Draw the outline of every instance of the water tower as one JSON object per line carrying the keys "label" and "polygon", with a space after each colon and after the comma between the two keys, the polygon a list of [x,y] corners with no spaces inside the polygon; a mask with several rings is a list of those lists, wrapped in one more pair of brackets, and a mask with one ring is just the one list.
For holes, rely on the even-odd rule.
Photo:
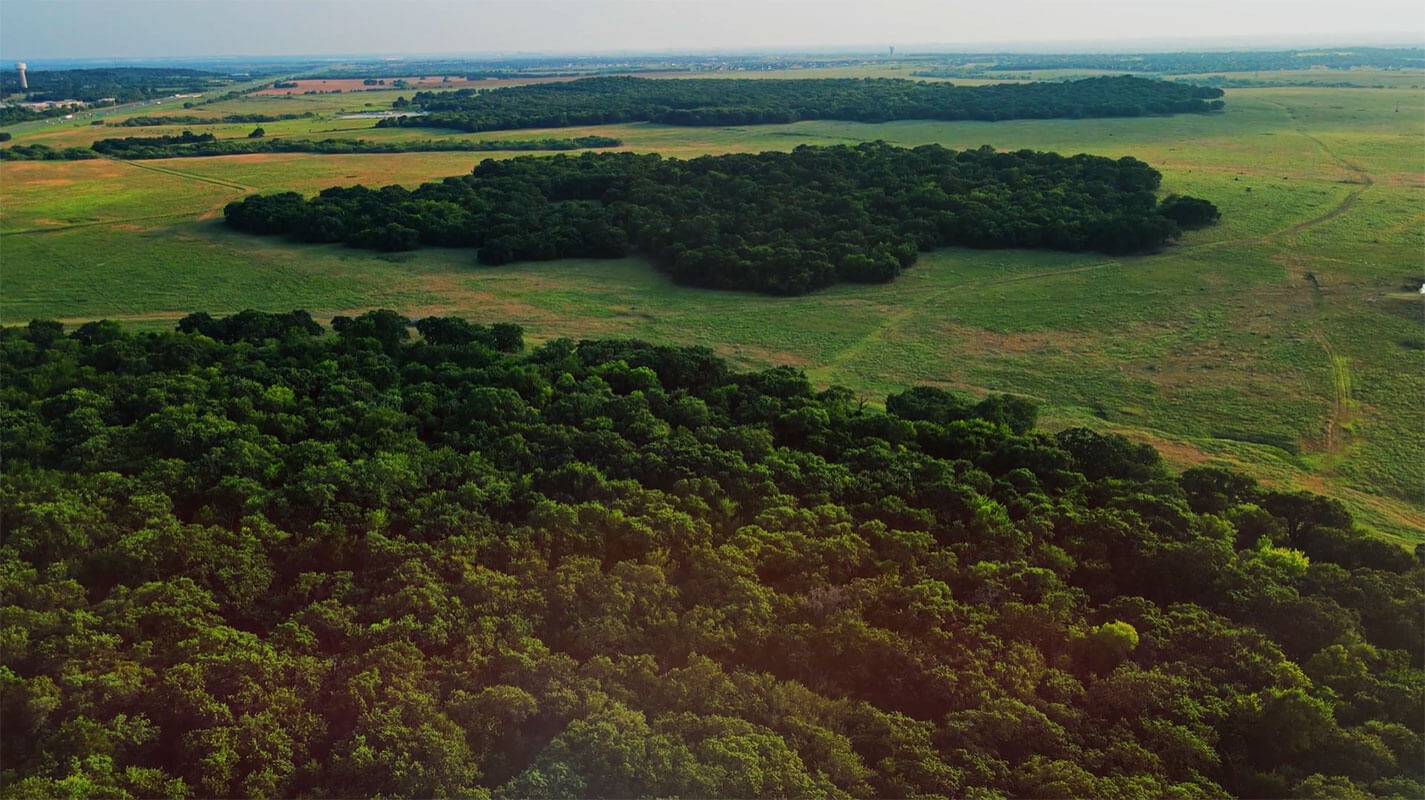
{"label": "water tower", "polygon": [[27,65],[23,62],[17,62],[15,66],[19,73],[19,79],[21,90],[27,90],[28,86],[26,74]]}

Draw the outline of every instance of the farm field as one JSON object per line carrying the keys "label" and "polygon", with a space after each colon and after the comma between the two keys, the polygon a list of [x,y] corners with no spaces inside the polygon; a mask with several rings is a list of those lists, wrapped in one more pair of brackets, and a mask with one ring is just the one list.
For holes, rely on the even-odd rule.
{"label": "farm field", "polygon": [[[1418,287],[1425,227],[1422,93],[1405,89],[1229,89],[1224,115],[1105,120],[871,124],[824,122],[741,128],[681,128],[643,124],[457,135],[482,139],[603,134],[623,139],[623,149],[681,156],[885,139],[896,144],[1042,149],[1141,158],[1164,172],[1164,189],[1209,198],[1223,210],[1223,222],[1158,255],[1130,258],[1019,252],[946,250],[926,255],[893,285],[838,287],[806,297],[782,299],[675,287],[639,259],[478,267],[468,251],[427,250],[386,256],[334,247],[298,246],[229,232],[219,222],[222,205],[252,191],[317,191],[330,185],[416,183],[467,171],[480,159],[514,154],[432,153],[336,156],[270,155],[135,162],[6,162],[0,165],[0,319],[9,324],[46,316],[75,322],[105,317],[142,325],[167,325],[190,310],[308,309],[321,318],[383,306],[414,316],[447,313],[524,325],[532,338],[615,336],[707,345],[744,366],[795,365],[821,385],[842,384],[873,400],[912,382],[970,391],[1009,391],[1039,398],[1048,427],[1088,424],[1151,442],[1179,465],[1225,463],[1269,479],[1337,495],[1382,536],[1425,542],[1425,440],[1425,335]],[[332,119],[336,112],[388,104],[400,91],[232,100],[190,110],[146,106],[144,114],[317,113],[318,117],[262,124],[269,136],[421,139],[455,135],[442,131],[370,128],[370,121]],[[15,126],[16,142],[73,146],[106,136],[157,135],[183,129],[98,127],[82,124]],[[246,136],[250,125],[206,127],[219,136]]]}

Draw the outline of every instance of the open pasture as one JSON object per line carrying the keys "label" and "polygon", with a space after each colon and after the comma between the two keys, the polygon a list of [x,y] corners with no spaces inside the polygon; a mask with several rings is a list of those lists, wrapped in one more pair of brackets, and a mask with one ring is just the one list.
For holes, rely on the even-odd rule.
{"label": "open pasture", "polygon": [[[1155,255],[1139,257],[949,250],[928,254],[892,285],[838,287],[803,298],[780,299],[675,287],[638,259],[477,267],[468,252],[429,250],[385,256],[335,247],[299,246],[227,232],[216,218],[223,204],[250,191],[316,191],[331,185],[411,184],[466,171],[487,154],[449,153],[335,156],[246,156],[119,164],[96,162],[0,164],[0,318],[8,324],[39,316],[79,320],[104,317],[165,326],[189,310],[306,309],[321,317],[386,306],[414,316],[439,313],[522,323],[532,338],[618,336],[707,345],[745,366],[787,364],[804,368],[818,384],[843,384],[874,400],[907,383],[922,382],[968,391],[1010,391],[1039,398],[1049,427],[1088,423],[1151,442],[1179,464],[1221,463],[1344,498],[1366,524],[1402,540],[1425,540],[1425,440],[1425,345],[1418,282],[1425,239],[1425,163],[1420,130],[1425,98],[1411,90],[1284,88],[1229,91],[1224,115],[1102,120],[866,124],[827,122],[740,128],[681,128],[643,124],[557,129],[559,137],[597,133],[621,138],[625,149],[681,156],[885,139],[896,144],[1040,149],[1138,157],[1164,172],[1164,189],[1209,198],[1223,210],[1223,222]],[[369,121],[320,118],[262,125],[276,135],[426,138],[445,132],[364,127]],[[303,102],[300,97],[229,100],[233,113],[251,103],[281,106]],[[548,132],[509,131],[471,136],[528,138]],[[313,96],[348,103],[381,93]],[[105,129],[103,135],[146,135],[156,129]]]}
{"label": "open pasture", "polygon": [[[246,188],[222,178],[201,180],[185,173],[154,166],[95,159],[71,162],[5,162],[0,172],[4,182],[4,202],[0,204],[0,233],[21,234],[99,225],[121,225],[130,230],[139,224],[148,225],[191,219],[195,210],[211,211],[213,205],[243,194]],[[6,278],[24,270],[24,260],[6,255]]]}

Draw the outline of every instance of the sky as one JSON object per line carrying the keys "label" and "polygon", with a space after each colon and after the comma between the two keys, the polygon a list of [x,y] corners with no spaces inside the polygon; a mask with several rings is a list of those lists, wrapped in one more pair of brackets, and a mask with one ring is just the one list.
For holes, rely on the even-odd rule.
{"label": "sky", "polygon": [[919,45],[952,45],[964,50],[1011,45],[1015,49],[1221,47],[1242,44],[1418,44],[1425,39],[1425,4],[1417,0],[1101,0],[831,0],[0,0],[0,52],[6,59],[336,55],[681,52],[749,49],[789,51],[863,46],[872,52],[895,44],[903,53]]}

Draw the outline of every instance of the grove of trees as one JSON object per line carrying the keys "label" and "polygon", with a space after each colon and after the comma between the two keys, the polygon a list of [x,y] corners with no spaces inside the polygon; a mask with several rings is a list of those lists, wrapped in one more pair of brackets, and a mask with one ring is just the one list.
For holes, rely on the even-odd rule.
{"label": "grove of trees", "polygon": [[598,77],[487,90],[418,91],[409,102],[429,114],[384,118],[376,126],[441,127],[473,132],[506,129],[559,127],[630,122],[652,122],[675,125],[714,126],[784,123],[820,119],[878,122],[909,119],[950,120],[989,120],[1136,116],[1214,111],[1223,107],[1221,89],[1127,76],[1094,78],[1058,83],[1045,82],[961,87],[947,83],[886,79],[660,79],[625,77]]}
{"label": "grove of trees", "polygon": [[121,103],[180,92],[195,93],[228,84],[232,80],[229,76],[214,72],[184,68],[116,67],[48,70],[38,69],[27,71],[28,89],[20,89],[18,72],[8,69],[0,70],[0,94],[24,93],[32,101],[75,99],[88,102],[111,98]]}
{"label": "grove of trees", "polygon": [[648,254],[679,283],[789,295],[806,293],[841,281],[886,283],[915,262],[918,252],[945,245],[991,248],[1014,247],[1117,253],[1152,251],[1178,236],[1183,229],[1210,223],[1218,214],[1209,201],[1173,197],[1166,213],[1155,197],[1161,174],[1137,159],[1022,151],[1002,153],[986,147],[958,152],[934,145],[905,149],[878,142],[854,146],[800,147],[789,153],[731,154],[684,160],[623,152],[483,161],[470,175],[408,188],[333,187],[308,200],[295,192],[247,197],[225,207],[226,223],[240,230],[384,250],[406,250],[422,245],[478,248],[478,261],[492,266],[522,260],[621,257],[635,250]]}
{"label": "grove of trees", "polygon": [[265,137],[265,130],[259,127],[246,137],[219,139],[210,133],[198,134],[186,130],[174,136],[125,137],[96,140],[90,147],[55,148],[44,144],[18,145],[0,150],[0,160],[79,160],[105,157],[128,160],[201,157],[266,153],[312,153],[328,155],[365,153],[533,151],[557,151],[617,147],[622,141],[614,138],[594,135],[571,138],[480,140],[373,141],[357,139],[340,139],[308,140]]}
{"label": "grove of trees", "polygon": [[0,149],[0,161],[43,161],[66,160],[85,160],[99,158],[98,154],[90,148],[78,147],[55,148],[44,144],[16,144],[10,147]]}
{"label": "grove of trees", "polygon": [[1358,531],[1339,502],[1208,466],[1172,474],[1151,448],[1085,428],[1038,432],[1034,402],[1008,395],[971,398],[921,386],[888,397],[883,412],[839,386],[816,391],[797,370],[736,373],[706,349],[558,339],[527,350],[518,327],[377,312],[318,326],[306,313],[188,316],[171,332],[38,321],[0,333],[0,797],[831,797],[1420,798],[1425,726],[1421,560]]}
{"label": "grove of trees", "polygon": [[129,117],[116,122],[105,122],[106,125],[118,127],[150,127],[170,125],[189,125],[251,123],[264,123],[313,117],[315,113],[310,111],[301,113],[273,114],[248,113],[206,117],[194,115],[141,115]]}
{"label": "grove of trees", "polygon": [[188,130],[177,136],[128,137],[101,139],[90,145],[95,152],[120,159],[150,159],[196,157],[264,153],[305,153],[328,154],[430,152],[551,151],[617,147],[622,143],[620,139],[595,135],[567,138],[488,140],[446,139],[415,141],[374,141],[358,139],[334,139],[312,140],[281,138],[266,138],[264,128],[257,128],[245,138],[218,139],[212,134],[195,134]]}

